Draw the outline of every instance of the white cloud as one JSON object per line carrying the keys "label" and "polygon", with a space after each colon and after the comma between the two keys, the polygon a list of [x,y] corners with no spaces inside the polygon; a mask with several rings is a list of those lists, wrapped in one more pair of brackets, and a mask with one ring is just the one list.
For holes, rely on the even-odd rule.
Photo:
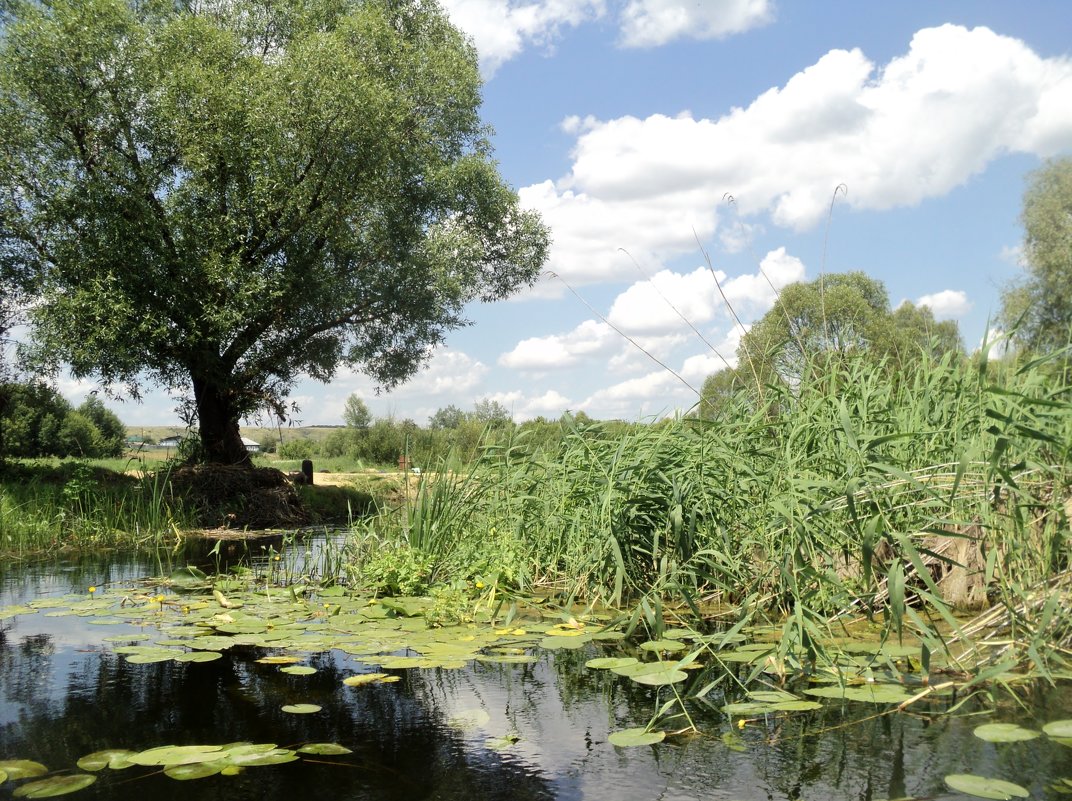
{"label": "white cloud", "polygon": [[1002,261],[1019,266],[1024,266],[1024,249],[1022,244],[1010,246],[1003,246],[998,256]]}
{"label": "white cloud", "polygon": [[535,2],[517,2],[513,0],[444,0],[443,4],[452,22],[471,37],[480,57],[482,71],[486,77],[491,77],[502,64],[517,56],[528,46],[547,47],[552,43],[563,26],[575,26],[601,16],[604,10],[603,0],[539,0]]}
{"label": "white cloud", "polygon": [[499,365],[520,370],[541,372],[575,366],[582,358],[608,352],[614,349],[620,338],[607,324],[588,319],[566,334],[538,337],[522,340],[510,351],[501,355],[498,359]]}
{"label": "white cloud", "polygon": [[805,279],[804,264],[781,247],[767,253],[756,273],[730,277],[724,272],[702,266],[685,275],[663,269],[647,280],[634,284],[616,298],[608,315],[610,321],[624,331],[650,333],[677,330],[687,326],[682,317],[697,327],[712,320],[720,313],[729,315],[715,282],[716,277],[727,300],[741,318],[751,319],[766,312],[775,302],[776,292],[787,285]]}
{"label": "white cloud", "polygon": [[946,25],[916,32],[906,53],[881,66],[873,63],[859,50],[831,50],[814,64],[757,97],[747,108],[734,108],[719,119],[695,119],[689,114],[605,120],[569,118],[563,127],[577,136],[571,171],[561,180],[528,186],[520,192],[523,204],[540,211],[555,233],[549,267],[572,284],[620,279],[632,269],[616,249],[625,247],[642,265],[697,249],[694,236],[704,240],[716,232],[725,193],[732,193],[741,216],[768,214],[775,224],[799,230],[813,226],[826,216],[835,186],[845,183],[849,192],[839,203],[874,210],[911,205],[946,194],[1008,152],[1047,156],[1072,146],[1072,61],[1061,58],[1042,59],[1021,41],[983,29]]}
{"label": "white cloud", "polygon": [[773,8],[770,0],[704,0],[700,2],[683,2],[679,0],[630,0],[622,11],[620,20],[622,43],[629,47],[648,47],[662,45],[679,38],[707,39],[720,38],[765,24],[773,19]]}
{"label": "white cloud", "polygon": [[945,290],[939,292],[922,296],[915,302],[915,306],[926,306],[930,308],[937,320],[960,318],[968,313],[973,305],[964,291],[956,290]]}

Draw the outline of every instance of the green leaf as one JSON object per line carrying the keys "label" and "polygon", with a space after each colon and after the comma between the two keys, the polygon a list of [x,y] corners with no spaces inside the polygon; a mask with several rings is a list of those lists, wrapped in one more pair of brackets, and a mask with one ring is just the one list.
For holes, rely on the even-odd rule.
{"label": "green leaf", "polygon": [[82,770],[95,772],[107,768],[119,770],[131,767],[135,764],[129,760],[136,752],[123,749],[108,749],[95,752],[79,759],[76,764]]}
{"label": "green leaf", "polygon": [[297,749],[298,753],[318,755],[340,755],[352,753],[352,750],[335,743],[310,743]]}
{"label": "green leaf", "polygon": [[220,773],[226,763],[219,761],[197,763],[178,765],[169,767],[164,770],[165,775],[177,780],[190,780],[203,778]]}
{"label": "green leaf", "polygon": [[281,708],[282,711],[290,714],[312,714],[321,711],[322,707],[318,705],[309,703],[301,703],[299,704],[293,704],[283,705]]}
{"label": "green leaf", "polygon": [[610,743],[619,747],[632,747],[656,744],[665,738],[665,731],[649,731],[644,728],[631,728],[611,733],[608,738]]}
{"label": "green leaf", "polygon": [[13,797],[34,799],[60,796],[75,792],[89,786],[95,782],[97,777],[91,774],[75,774],[49,777],[22,785],[15,789]]}
{"label": "green leaf", "polygon": [[953,774],[945,777],[945,782],[951,789],[986,799],[996,799],[1000,801],[1008,801],[1013,798],[1029,798],[1029,793],[1025,788],[1007,781],[968,774]]}
{"label": "green leaf", "polygon": [[987,742],[1002,743],[1025,741],[1035,739],[1041,735],[1038,731],[1030,730],[1013,723],[992,723],[978,726],[972,731],[975,736]]}
{"label": "green leaf", "polygon": [[[1048,736],[1052,738],[1072,738],[1072,719],[1064,719],[1047,723],[1042,727],[1042,731]],[[3,763],[0,763],[1,768]]]}
{"label": "green leaf", "polygon": [[4,771],[9,779],[17,779],[30,778],[46,774],[48,770],[43,764],[29,760],[6,760],[0,762],[0,770]]}

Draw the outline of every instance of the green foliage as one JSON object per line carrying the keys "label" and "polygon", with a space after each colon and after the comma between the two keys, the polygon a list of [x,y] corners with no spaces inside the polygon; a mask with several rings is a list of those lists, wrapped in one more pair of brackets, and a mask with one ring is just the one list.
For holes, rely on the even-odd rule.
{"label": "green foliage", "polygon": [[264,3],[238,0],[205,11],[200,4],[130,3],[111,0],[9,3],[0,44],[0,252],[5,270],[17,264],[40,288],[32,314],[38,359],[68,361],[76,375],[127,385],[133,392],[146,379],[184,392],[208,459],[246,463],[236,421],[264,407],[278,413],[299,374],[328,381],[342,364],[361,369],[388,388],[407,378],[448,331],[464,324],[467,303],[500,299],[535,280],[546,258],[549,236],[536,213],[524,210],[497,171],[479,114],[480,86],[476,53],[436,3],[409,1]]}
{"label": "green foliage", "polygon": [[316,454],[316,444],[310,440],[302,438],[303,439],[294,439],[286,442],[278,448],[279,456],[284,459],[293,460],[299,460],[310,459]]}
{"label": "green foliage", "polygon": [[509,424],[512,420],[510,412],[504,405],[497,401],[486,398],[475,402],[473,416],[477,422],[495,427],[502,427]]}
{"label": "green foliage", "polygon": [[403,544],[398,546],[380,548],[371,554],[369,558],[360,565],[358,579],[363,587],[379,595],[396,596],[410,596],[423,593],[427,588],[431,566],[431,558],[408,545]]}
{"label": "green foliage", "polygon": [[467,419],[468,415],[456,406],[452,404],[439,409],[429,418],[429,426],[432,430],[447,429],[456,429],[464,423]]}
{"label": "green foliage", "polygon": [[854,354],[869,354],[876,359],[889,359],[892,366],[901,369],[918,362],[925,355],[937,357],[950,352],[961,352],[960,336],[955,321],[936,323],[930,310],[903,305],[891,313],[886,289],[881,282],[861,272],[825,275],[809,283],[797,283],[784,288],[773,308],[745,334],[738,349],[739,365],[736,373],[750,377],[761,385],[772,381],[799,382],[808,370],[826,371],[831,364]]}
{"label": "green foliage", "polygon": [[368,428],[372,421],[372,414],[366,402],[356,394],[351,394],[347,399],[345,406],[343,417],[346,425],[351,428],[360,429],[364,429]]}
{"label": "green foliage", "polygon": [[1072,328],[1072,158],[1066,157],[1050,161],[1032,174],[1024,198],[1021,218],[1025,232],[1023,258],[1027,273],[1023,279],[1008,286],[1002,294],[1001,321],[1021,346],[1031,352],[1047,352],[1069,345]]}
{"label": "green foliage", "polygon": [[89,395],[82,405],[78,407],[77,411],[94,425],[99,433],[100,441],[98,452],[93,455],[101,457],[119,457],[123,451],[126,439],[126,428],[118,416],[105,407],[102,401],[96,395]]}

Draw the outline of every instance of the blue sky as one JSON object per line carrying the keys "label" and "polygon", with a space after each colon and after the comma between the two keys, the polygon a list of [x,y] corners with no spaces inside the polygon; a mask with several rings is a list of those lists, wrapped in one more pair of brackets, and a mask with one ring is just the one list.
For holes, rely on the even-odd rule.
{"label": "blue sky", "polygon": [[[381,396],[365,376],[343,370],[330,385],[301,381],[294,394],[301,424],[339,424],[347,395],[358,392],[377,416],[390,414],[422,423],[439,408],[491,398],[507,406],[518,420],[580,409],[597,418],[638,419],[689,408],[697,396],[606,324],[626,333],[696,388],[724,362],[678,318],[663,296],[684,313],[720,355],[733,363],[739,331],[720,300],[704,252],[745,325],[772,307],[775,286],[833,271],[862,270],[886,283],[892,303],[927,303],[940,319],[957,319],[969,349],[978,343],[997,308],[1000,287],[1019,274],[1020,206],[1026,176],[1047,158],[1072,153],[1072,6],[1063,1],[866,2],[799,0],[442,0],[455,23],[474,39],[486,81],[483,116],[490,125],[502,174],[551,227],[554,239],[548,270],[558,274],[510,301],[470,308],[471,327],[457,331],[409,384]],[[128,425],[177,424],[173,400],[154,392],[141,404],[111,404]],[[88,387],[64,381],[62,390],[77,401]],[[837,197],[827,226],[832,193],[840,183],[848,190]]]}

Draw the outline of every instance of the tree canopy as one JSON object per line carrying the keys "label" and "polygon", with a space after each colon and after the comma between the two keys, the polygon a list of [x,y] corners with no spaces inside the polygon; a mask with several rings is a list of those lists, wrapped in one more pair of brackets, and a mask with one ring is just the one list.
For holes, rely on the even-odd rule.
{"label": "tree canopy", "polygon": [[349,396],[346,401],[343,416],[346,426],[357,429],[366,429],[372,424],[372,414],[366,402],[355,393]]}
{"label": "tree canopy", "polygon": [[938,356],[963,350],[958,328],[954,321],[936,321],[930,308],[905,303],[891,311],[887,292],[883,284],[861,272],[824,275],[812,282],[792,284],[783,289],[773,308],[744,335],[738,350],[738,368],[722,371],[708,378],[702,391],[700,414],[709,417],[723,401],[741,388],[778,381],[796,383],[808,369],[821,369],[828,359],[859,355],[887,359],[894,368],[903,368],[919,360],[922,355]]}
{"label": "tree canopy", "polygon": [[1046,352],[1069,344],[1072,333],[1072,158],[1063,158],[1049,162],[1031,175],[1024,198],[1021,219],[1024,229],[1023,259],[1027,274],[1020,280],[1013,283],[1003,291],[1001,321],[1013,334],[1019,345],[1031,351]]}
{"label": "tree canopy", "polygon": [[33,275],[41,287],[32,318],[37,354],[69,363],[74,373],[135,394],[149,381],[182,396],[199,425],[204,454],[212,461],[248,462],[238,434],[238,419],[266,407],[281,415],[292,383],[301,375],[327,381],[343,363],[365,371],[386,388],[405,380],[451,329],[467,324],[465,304],[500,299],[535,280],[545,260],[550,236],[535,213],[523,210],[498,173],[479,113],[480,83],[475,52],[436,3],[425,0],[341,0],[186,2],[167,0],[10,0],[0,36],[0,259]]}

